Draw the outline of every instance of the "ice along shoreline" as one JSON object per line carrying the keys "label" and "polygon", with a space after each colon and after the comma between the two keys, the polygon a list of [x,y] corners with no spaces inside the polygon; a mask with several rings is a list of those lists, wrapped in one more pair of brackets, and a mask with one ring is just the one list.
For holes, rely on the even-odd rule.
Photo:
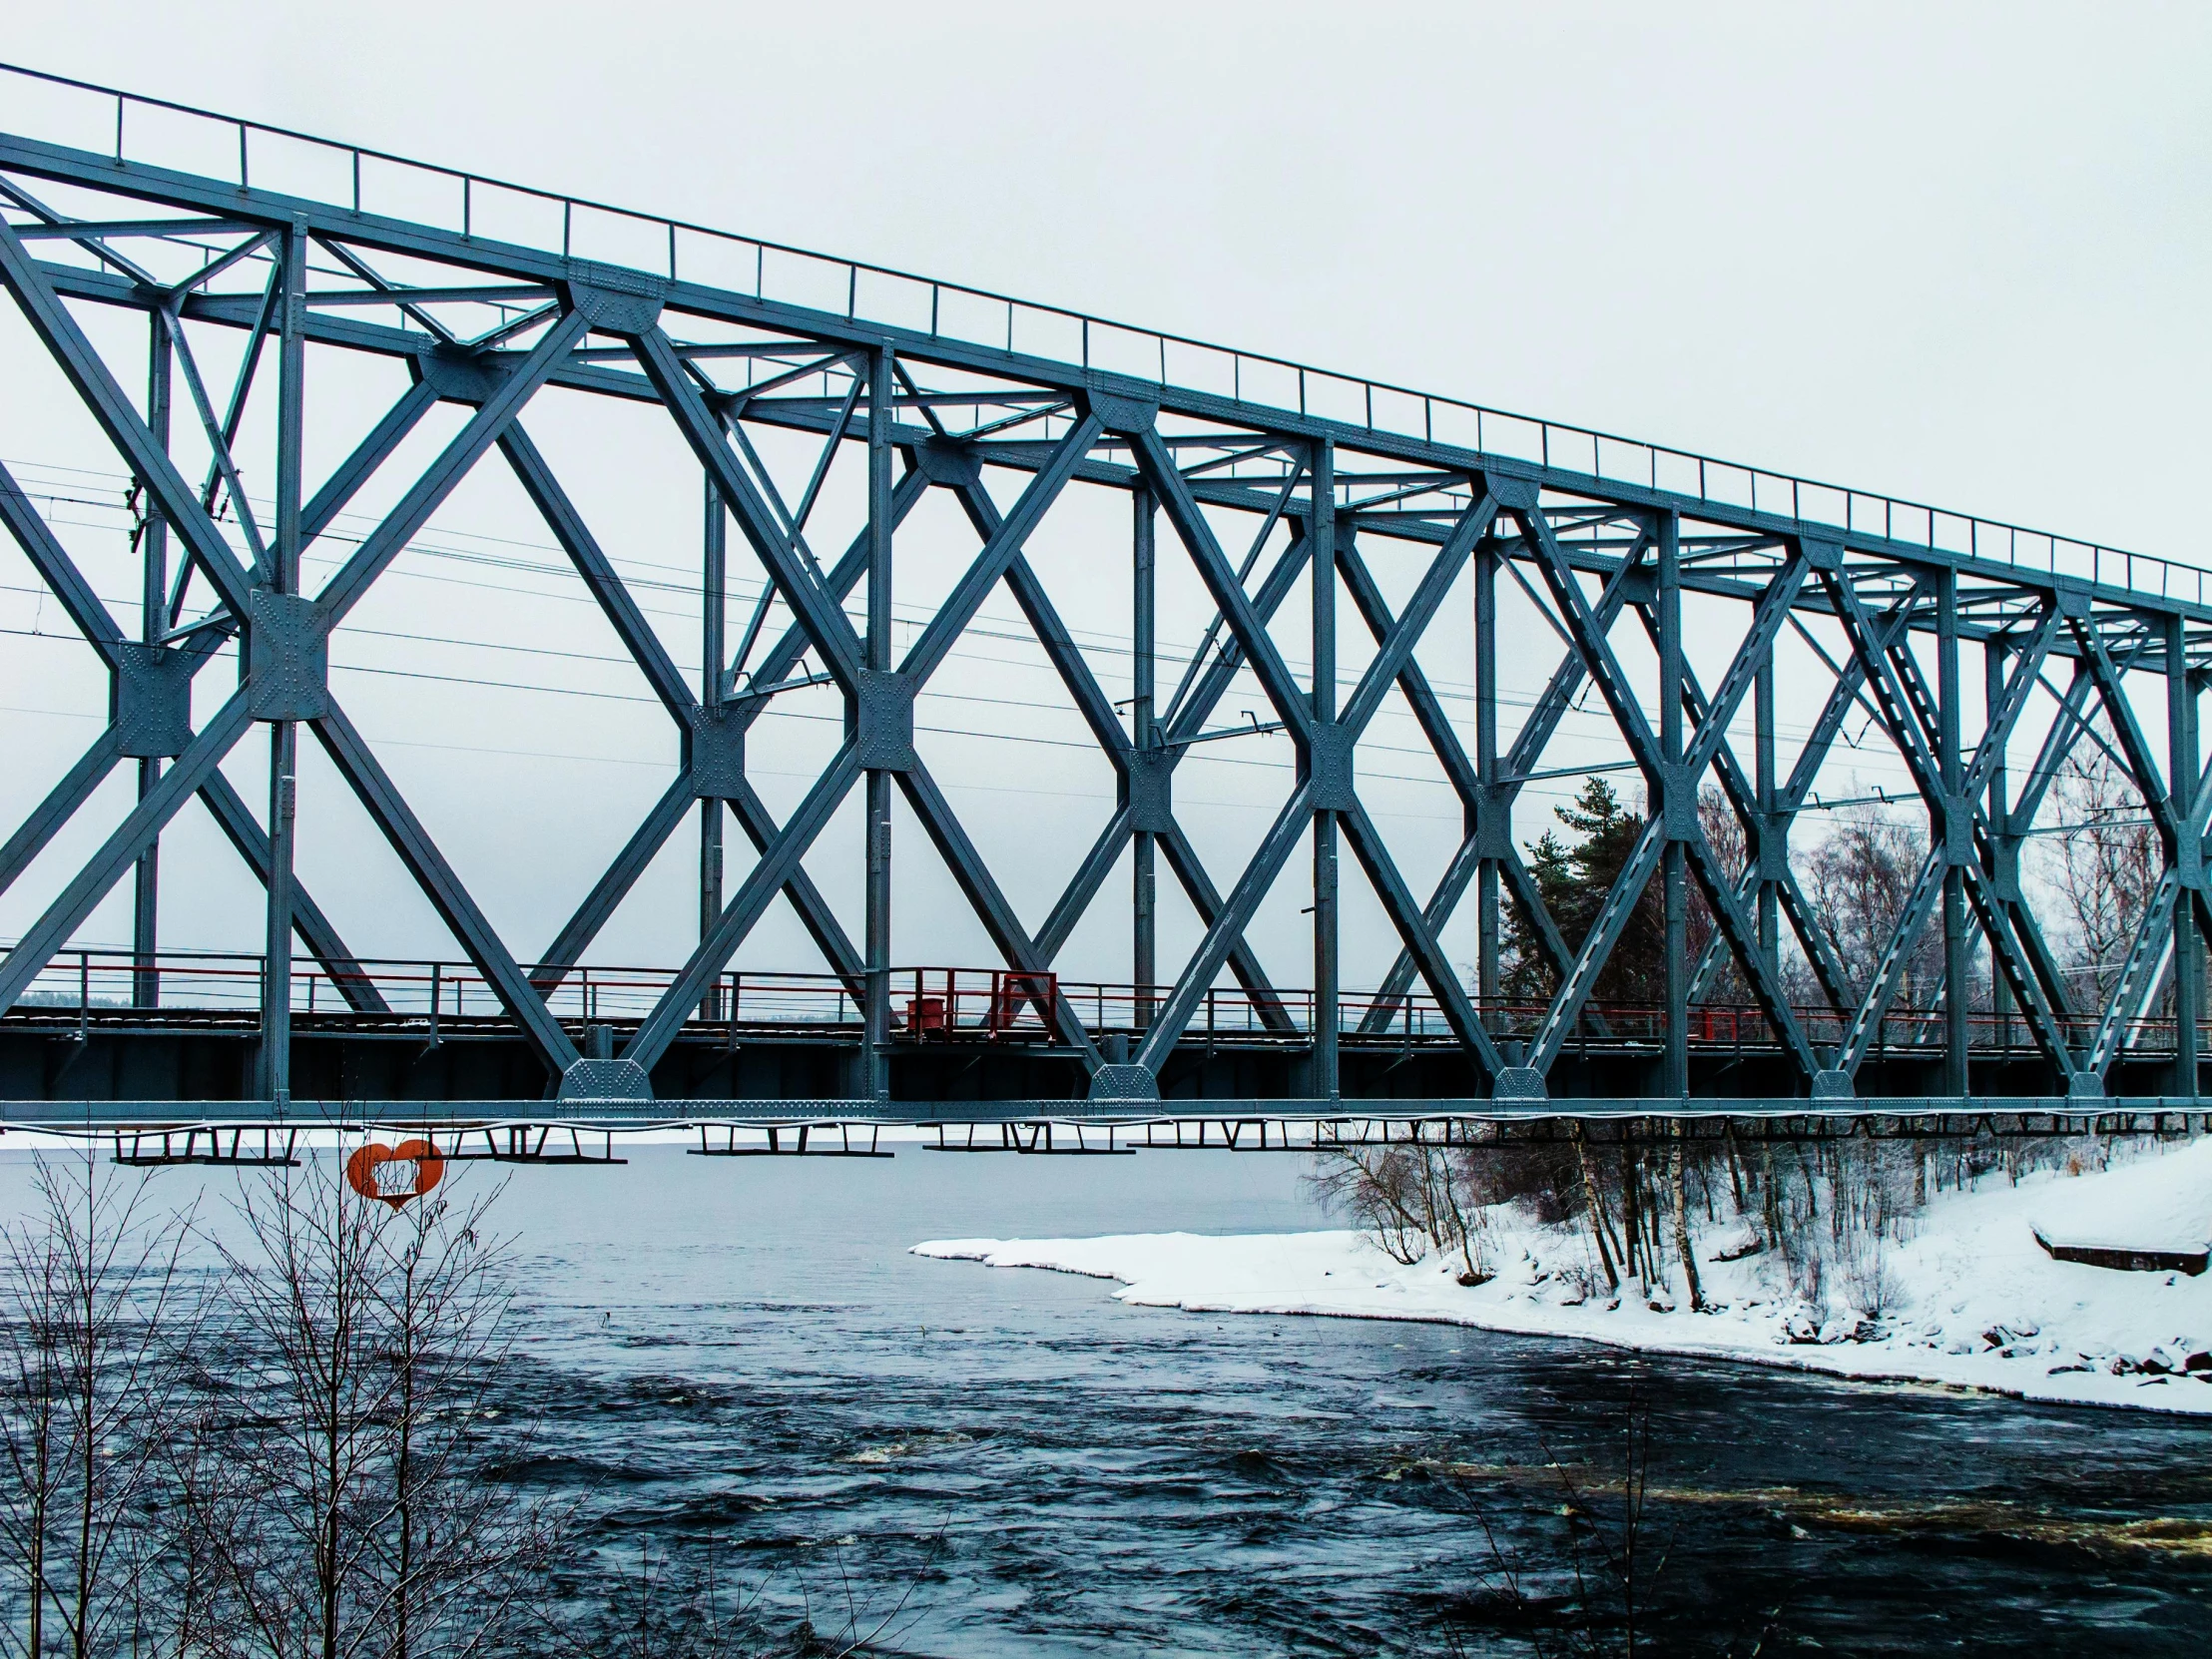
{"label": "ice along shoreline", "polygon": [[1119,1281],[1118,1301],[1187,1311],[1443,1323],[1698,1358],[1738,1361],[1846,1379],[1978,1389],[2049,1403],[2105,1405],[2212,1416],[2212,1275],[2128,1272],[2051,1259],[2037,1239],[2125,1248],[2202,1250],[2212,1232],[2212,1139],[2089,1175],[1986,1179],[1975,1191],[1939,1197],[1919,1214],[1916,1233],[1885,1252],[1877,1317],[1832,1314],[1790,1294],[1777,1252],[1761,1251],[1731,1260],[1725,1231],[1700,1241],[1700,1274],[1713,1311],[1693,1313],[1663,1297],[1593,1293],[1585,1235],[1499,1206],[1488,1214],[1488,1251],[1495,1278],[1462,1287],[1457,1254],[1402,1266],[1355,1231],[1216,1236],[1175,1233],[1050,1240],[937,1240],[911,1247],[917,1256],[1053,1271]]}

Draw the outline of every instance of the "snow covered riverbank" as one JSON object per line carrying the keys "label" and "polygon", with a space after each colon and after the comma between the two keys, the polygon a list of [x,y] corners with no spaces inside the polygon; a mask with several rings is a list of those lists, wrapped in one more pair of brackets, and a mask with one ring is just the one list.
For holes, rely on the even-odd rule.
{"label": "snow covered riverbank", "polygon": [[1489,1252],[1497,1276],[1476,1287],[1461,1286],[1456,1254],[1401,1267],[1363,1235],[1348,1231],[1229,1237],[1168,1234],[1057,1240],[945,1240],[913,1246],[916,1255],[1118,1279],[1120,1301],[1189,1310],[1424,1321],[1789,1367],[1863,1379],[1906,1379],[2001,1391],[2028,1398],[2212,1414],[2212,1275],[2120,1271],[2051,1259],[2035,1239],[2201,1251],[2212,1234],[2212,1139],[2088,1175],[2034,1174],[2014,1186],[2000,1177],[1929,1204],[1909,1238],[1884,1251],[1874,1320],[1811,1308],[1789,1291],[1776,1254],[1763,1251],[1726,1262],[1728,1236],[1703,1240],[1699,1253],[1708,1313],[1595,1289],[1585,1234],[1533,1223],[1506,1205],[1490,1213]]}

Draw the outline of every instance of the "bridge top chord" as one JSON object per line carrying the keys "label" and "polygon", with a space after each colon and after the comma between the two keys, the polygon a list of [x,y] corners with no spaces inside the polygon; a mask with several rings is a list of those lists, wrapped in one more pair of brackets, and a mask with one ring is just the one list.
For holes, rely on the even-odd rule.
{"label": "bridge top chord", "polygon": [[645,273],[672,289],[696,286],[743,294],[866,334],[973,347],[1025,364],[1054,363],[1100,379],[1147,383],[1195,414],[1263,416],[1270,425],[1457,450],[1468,464],[1521,462],[1551,475],[1643,491],[1657,504],[1739,510],[1771,522],[1995,564],[2197,607],[2212,606],[2203,568],[1889,494],[1796,475],[1110,319],[983,288],[803,249],[15,65],[0,64],[5,109],[0,131],[109,155],[119,173],[167,168],[191,154],[193,173],[233,180],[241,192],[271,193],[342,210],[362,221],[425,224],[465,238],[488,264],[515,258],[541,269],[543,256]]}

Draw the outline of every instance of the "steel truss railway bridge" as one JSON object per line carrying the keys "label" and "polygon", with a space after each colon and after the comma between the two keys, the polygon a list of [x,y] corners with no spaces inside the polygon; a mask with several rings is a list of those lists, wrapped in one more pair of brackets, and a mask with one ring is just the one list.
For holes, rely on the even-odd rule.
{"label": "steel truss railway bridge", "polygon": [[[28,489],[0,468],[0,520],[111,682],[105,729],[0,847],[4,891],[121,767],[136,770],[137,798],[0,960],[0,1120],[107,1127],[130,1156],[245,1158],[315,1122],[433,1124],[472,1156],[586,1155],[575,1125],[702,1124],[702,1150],[873,1150],[873,1125],[936,1123],[943,1144],[1053,1150],[1529,1134],[1672,1117],[1754,1133],[2198,1130],[2211,786],[2197,732],[2212,609],[2199,569],[1306,367],[24,72],[0,72],[0,285],[136,486],[137,627],[120,623]],[[664,794],[536,961],[505,942],[332,691],[328,654],[364,597],[477,467],[509,469],[671,721],[680,756]],[[1113,811],[1046,915],[1020,916],[915,743],[915,699],[1001,587],[1017,606],[1115,779]],[[707,505],[698,556],[705,671],[689,681],[528,427],[534,402],[649,410],[695,459]],[[2095,744],[2139,792],[2161,866],[2122,967],[2093,995],[2060,962],[2020,861],[2061,760]],[[1864,725],[1901,765],[1928,825],[1926,860],[1872,969],[1853,972],[1801,883],[1792,844],[1846,724]],[[1527,803],[1554,736],[1575,707],[1599,710],[1649,809],[1620,877],[1582,938],[1562,933],[1523,857]],[[450,961],[365,960],[293,873],[300,740],[319,746],[459,945]],[[1233,687],[1255,692],[1297,758],[1271,825],[1241,869],[1209,870],[1177,813],[1178,764],[1216,737]],[[163,830],[197,801],[266,891],[266,948],[247,957],[166,949],[156,930]],[[1132,586],[1128,697],[1098,678],[1030,553],[1076,491],[1117,493],[1129,529],[1086,558],[1119,560]],[[1370,807],[1362,745],[1384,704],[1414,722],[1461,811],[1462,836],[1431,890],[1416,891]],[[891,958],[892,799],[902,797],[1000,957],[990,967],[916,968]],[[689,824],[700,843],[699,942],[681,964],[616,969],[586,955],[649,863]],[[407,386],[324,477],[304,465],[312,354],[402,365]],[[904,651],[892,651],[899,526],[932,494],[965,514],[977,551]],[[786,697],[840,706],[841,733],[794,809],[779,818],[748,776],[748,733]],[[1545,618],[1563,654],[1515,731],[1500,732],[1498,620],[1507,599]],[[1397,960],[1373,986],[1340,982],[1340,863],[1347,849],[1397,936]],[[1663,910],[1664,990],[1647,1008],[1594,1002],[1593,987],[1655,882]],[[1305,986],[1279,984],[1246,938],[1264,898],[1310,878],[1313,954]],[[1204,642],[1172,688],[1158,678],[1159,567],[1187,559],[1210,602]],[[1055,964],[1125,867],[1130,980],[1079,983]],[[854,791],[865,805],[855,940],[804,858]],[[1825,699],[1786,770],[1778,746],[1778,664],[1786,641],[1818,657]],[[820,958],[773,974],[730,964],[779,896],[797,911]],[[846,546],[808,537],[831,467],[865,469],[865,525]],[[1473,665],[1472,725],[1449,714],[1416,649],[1456,630]],[[1160,960],[1155,873],[1163,860],[1204,928],[1187,961]],[[1556,989],[1533,1003],[1504,994],[1501,935],[1517,912]],[[301,561],[360,498],[379,511],[310,592]],[[128,950],[84,945],[87,918],[128,882],[136,927]],[[268,746],[270,798],[250,806],[219,765],[245,742]],[[1736,643],[1702,682],[1684,644],[1685,611]],[[1939,996],[1898,1003],[1923,936],[1939,937]],[[1467,984],[1441,939],[1471,906],[1478,962]],[[777,477],[767,437],[816,445],[809,475]],[[1744,850],[1717,847],[1699,801],[1718,791]],[[758,606],[728,610],[733,560],[766,578]],[[726,884],[723,843],[734,828],[753,861]],[[218,338],[239,365],[227,384],[200,368]]]}

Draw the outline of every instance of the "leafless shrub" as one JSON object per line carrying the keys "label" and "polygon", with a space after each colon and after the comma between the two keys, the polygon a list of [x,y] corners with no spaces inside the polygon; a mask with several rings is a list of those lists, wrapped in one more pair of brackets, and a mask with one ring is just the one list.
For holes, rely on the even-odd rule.
{"label": "leafless shrub", "polygon": [[2058,832],[2036,837],[2039,869],[2060,895],[2072,930],[2084,1001],[2100,1007],[2109,999],[2163,865],[2163,856],[2138,786],[2102,749],[2083,741],[2060,763],[2048,799]]}
{"label": "leafless shrub", "polygon": [[[1864,991],[1879,964],[1928,855],[1926,827],[1863,808],[1843,815],[1804,860],[1805,886],[1853,985]],[[1934,1007],[1942,985],[1941,943],[1937,930],[1925,927],[1909,951],[1896,1005],[1924,1009]]]}
{"label": "leafless shrub", "polygon": [[1322,1154],[1308,1178],[1310,1187],[1325,1204],[1345,1212],[1395,1261],[1410,1266],[1436,1251],[1458,1252],[1466,1275],[1475,1280],[1490,1277],[1488,1220],[1467,1179],[1464,1159],[1452,1147],[1399,1144],[1374,1147],[1348,1146]]}
{"label": "leafless shrub", "polygon": [[496,1458],[521,1452],[520,1432],[492,1429],[485,1395],[508,1353],[508,1284],[501,1245],[485,1232],[486,1199],[465,1205],[434,1197],[401,1211],[355,1195],[326,1160],[245,1192],[237,1207],[247,1243],[224,1251],[226,1316],[255,1372],[220,1433],[223,1454],[197,1500],[198,1547],[214,1550],[224,1570],[212,1593],[224,1611],[222,1652],[268,1659],[414,1659],[434,1655],[464,1659],[498,1640],[548,1551],[558,1516],[487,1476]]}
{"label": "leafless shrub", "polygon": [[144,1176],[112,1178],[90,1152],[41,1158],[34,1176],[35,1208],[0,1234],[0,1544],[15,1596],[15,1616],[0,1625],[0,1650],[39,1659],[56,1647],[78,1656],[116,1651],[137,1635],[143,1613],[141,1574],[154,1550],[150,1524],[182,1406],[174,1352],[189,1344],[203,1312],[178,1272],[187,1219],[151,1206]]}

